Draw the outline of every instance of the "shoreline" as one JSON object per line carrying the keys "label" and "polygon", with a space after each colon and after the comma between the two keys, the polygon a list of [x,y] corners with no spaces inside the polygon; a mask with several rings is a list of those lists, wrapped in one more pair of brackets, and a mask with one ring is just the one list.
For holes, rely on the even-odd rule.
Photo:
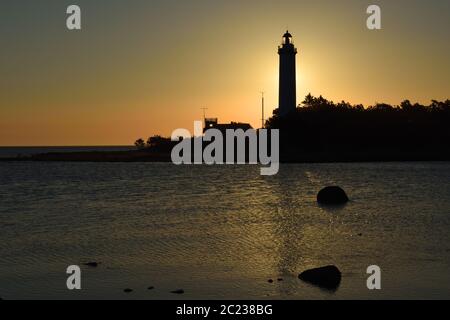
{"label": "shoreline", "polygon": [[[450,161],[450,152],[446,152],[433,150],[407,151],[391,150],[367,150],[363,151],[341,151],[319,152],[301,152],[281,153],[280,158],[280,163],[344,163],[367,162],[443,162]],[[166,163],[171,162],[171,158],[170,153],[164,152],[155,152],[143,150],[131,150],[129,151],[102,151],[74,152],[46,153],[23,156],[8,157],[0,158],[0,162],[121,162],[125,163],[130,162],[155,162]]]}

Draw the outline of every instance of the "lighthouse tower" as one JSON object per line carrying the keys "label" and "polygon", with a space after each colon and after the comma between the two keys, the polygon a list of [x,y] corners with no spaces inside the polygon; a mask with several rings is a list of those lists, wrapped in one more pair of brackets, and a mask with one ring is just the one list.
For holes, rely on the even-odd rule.
{"label": "lighthouse tower", "polygon": [[297,50],[292,42],[292,35],[287,31],[283,36],[282,45],[278,49],[278,53],[280,57],[279,78],[279,114],[281,117],[286,115],[296,109],[296,58]]}

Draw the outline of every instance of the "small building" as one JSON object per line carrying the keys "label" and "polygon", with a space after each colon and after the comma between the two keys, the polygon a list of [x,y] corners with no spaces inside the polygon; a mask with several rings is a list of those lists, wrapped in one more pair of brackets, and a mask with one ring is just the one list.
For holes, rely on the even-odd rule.
{"label": "small building", "polygon": [[236,129],[241,129],[244,131],[246,131],[250,129],[253,129],[251,125],[247,123],[244,123],[232,122],[228,124],[219,124],[218,122],[218,118],[205,118],[204,127],[203,132],[204,132],[209,129],[216,129],[220,130],[223,134],[225,133],[227,129],[238,130]]}

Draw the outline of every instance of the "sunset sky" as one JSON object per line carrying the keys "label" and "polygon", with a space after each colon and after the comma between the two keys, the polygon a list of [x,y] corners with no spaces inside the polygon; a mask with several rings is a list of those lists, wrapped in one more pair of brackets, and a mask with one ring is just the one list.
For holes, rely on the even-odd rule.
{"label": "sunset sky", "polygon": [[[405,99],[427,103],[432,99],[444,100],[450,97],[450,1],[398,0],[394,1],[336,0],[271,0],[52,0],[2,0],[0,4],[0,146],[101,145],[130,145],[138,138],[156,134],[169,135],[175,128],[187,128],[192,131],[193,121],[202,119],[202,106],[208,107],[207,116],[218,117],[220,122],[241,121],[260,127],[260,91],[266,91],[266,117],[278,105],[278,60],[277,49],[283,33],[289,28],[299,52],[297,56],[297,99],[300,103],[308,92],[337,101],[343,100],[368,105],[380,102],[398,104]],[[371,4],[379,4],[382,10],[382,31],[371,31],[366,28],[366,8]],[[66,7],[77,3],[82,9],[82,31],[69,31],[66,27]]]}

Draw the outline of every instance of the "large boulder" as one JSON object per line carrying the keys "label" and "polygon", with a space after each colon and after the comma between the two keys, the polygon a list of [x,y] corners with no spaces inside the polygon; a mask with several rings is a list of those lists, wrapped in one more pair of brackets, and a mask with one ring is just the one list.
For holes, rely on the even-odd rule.
{"label": "large boulder", "polygon": [[347,195],[343,189],[337,186],[329,186],[319,191],[319,192],[317,196],[317,200],[319,204],[328,205],[341,205],[346,203],[350,200],[349,199]]}
{"label": "large boulder", "polygon": [[299,279],[325,289],[331,290],[335,290],[339,287],[341,280],[341,273],[339,269],[333,265],[328,266],[307,270],[303,272],[299,275]]}

